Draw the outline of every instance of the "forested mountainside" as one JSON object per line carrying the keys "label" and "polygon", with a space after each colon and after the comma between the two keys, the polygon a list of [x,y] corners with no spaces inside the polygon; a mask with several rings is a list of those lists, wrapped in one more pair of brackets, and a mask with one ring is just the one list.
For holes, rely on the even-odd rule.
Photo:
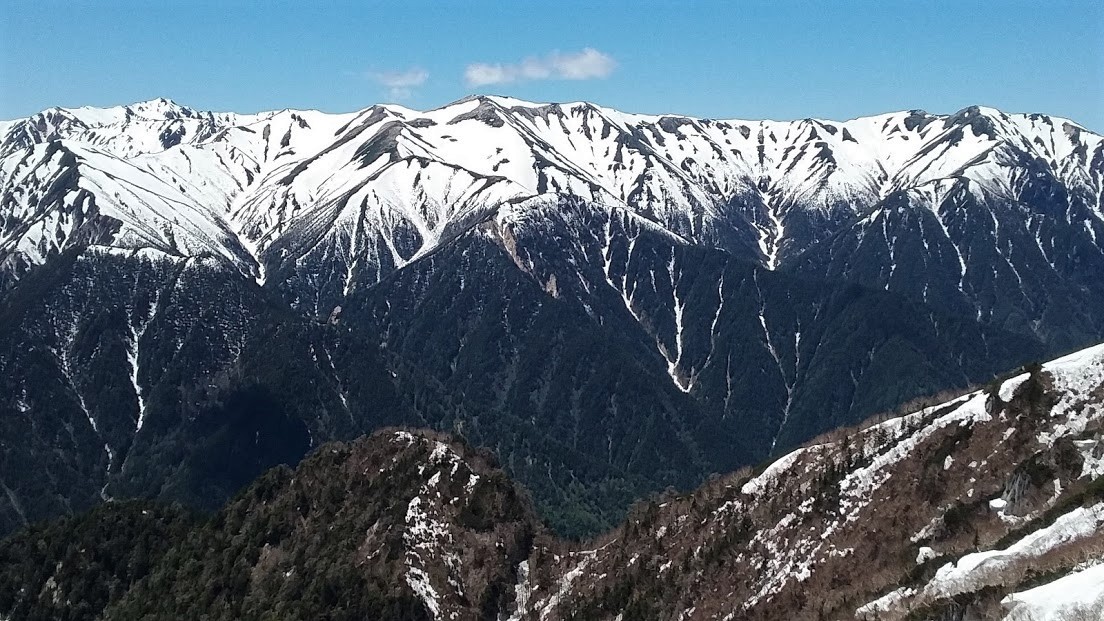
{"label": "forested mountainside", "polygon": [[437,432],[388,429],[352,442],[323,444],[293,470],[283,465],[265,473],[212,518],[196,517],[176,507],[112,501],[84,515],[28,528],[0,542],[0,616],[12,619],[274,618],[503,619],[1006,619],[1096,620],[1104,608],[1104,346],[1096,346],[1041,365],[1035,364],[944,402],[824,435],[761,468],[719,476],[690,493],[667,492],[636,503],[621,526],[584,544],[558,539],[540,523],[525,491],[507,477],[490,452]]}
{"label": "forested mountainside", "polygon": [[541,515],[566,536],[592,535],[618,522],[633,499],[668,486],[687,490],[707,477],[783,453],[819,433],[858,421],[916,396],[985,382],[1004,369],[1104,339],[1104,217],[1101,206],[1104,139],[1070,120],[974,107],[949,116],[910,111],[846,121],[733,121],[628,114],[586,103],[540,105],[499,97],[475,97],[426,112],[385,105],[343,115],[287,110],[249,115],[201,112],[163,99],[107,109],[51,109],[0,127],[0,531],[86,509],[109,498],[154,497],[213,510],[259,473],[331,440],[348,440],[390,424],[457,432],[497,454],[504,468],[530,489]]}

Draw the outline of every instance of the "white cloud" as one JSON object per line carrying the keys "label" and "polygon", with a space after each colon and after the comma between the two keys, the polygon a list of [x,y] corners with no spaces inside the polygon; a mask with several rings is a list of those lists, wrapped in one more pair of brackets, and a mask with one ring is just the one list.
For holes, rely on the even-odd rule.
{"label": "white cloud", "polygon": [[382,86],[387,88],[388,96],[395,100],[403,100],[408,98],[413,94],[413,89],[424,84],[430,76],[426,70],[419,68],[412,68],[405,71],[368,72],[366,76]]}
{"label": "white cloud", "polygon": [[530,57],[513,64],[500,64],[476,63],[468,65],[465,71],[465,80],[469,87],[508,83],[529,80],[557,79],[570,80],[584,80],[608,77],[616,67],[616,61],[610,56],[592,48],[586,48],[578,52],[570,53],[554,52],[543,57]]}

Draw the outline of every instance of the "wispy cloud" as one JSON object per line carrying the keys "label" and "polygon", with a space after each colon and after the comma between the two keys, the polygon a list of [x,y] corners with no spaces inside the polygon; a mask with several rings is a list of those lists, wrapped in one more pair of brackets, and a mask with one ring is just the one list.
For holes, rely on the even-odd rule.
{"label": "wispy cloud", "polygon": [[426,70],[419,68],[413,68],[403,71],[375,71],[366,73],[366,77],[374,81],[387,89],[388,97],[396,101],[410,98],[413,93],[413,89],[422,85],[427,81],[429,74]]}
{"label": "wispy cloud", "polygon": [[474,63],[467,66],[464,75],[467,86],[473,87],[522,81],[551,79],[578,80],[598,79],[608,77],[616,67],[617,63],[611,56],[592,48],[586,48],[578,52],[568,53],[554,52],[542,57],[529,57],[518,63],[509,64],[493,63]]}

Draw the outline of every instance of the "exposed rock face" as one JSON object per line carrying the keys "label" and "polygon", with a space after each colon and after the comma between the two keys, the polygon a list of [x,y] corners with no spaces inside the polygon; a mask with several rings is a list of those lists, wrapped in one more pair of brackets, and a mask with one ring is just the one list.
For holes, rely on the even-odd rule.
{"label": "exposed rock face", "polygon": [[[196,579],[225,594],[214,606],[225,610],[221,618],[258,618],[262,613],[309,619],[319,611],[340,610],[340,617],[371,618],[382,614],[388,618],[477,619],[505,607],[508,595],[501,586],[512,582],[517,564],[527,556],[537,529],[535,517],[519,489],[498,470],[489,466],[485,455],[433,433],[384,432],[349,444],[329,444],[319,449],[294,472],[286,468],[270,471],[195,535],[195,543],[172,551],[161,565],[175,569],[156,573],[108,611],[107,618],[138,618],[150,614],[162,618],[197,618],[211,611],[211,603],[195,592]],[[196,577],[188,568],[197,562],[205,570]]]}

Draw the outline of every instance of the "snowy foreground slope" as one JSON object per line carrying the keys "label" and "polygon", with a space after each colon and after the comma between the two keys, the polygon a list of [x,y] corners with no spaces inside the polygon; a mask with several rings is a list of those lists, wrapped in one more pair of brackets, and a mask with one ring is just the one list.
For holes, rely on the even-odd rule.
{"label": "snowy foreground slope", "polygon": [[149,558],[147,573],[87,574],[84,555],[108,536],[100,521],[163,532],[174,528],[163,510],[117,503],[49,528],[30,529],[0,545],[0,555],[16,570],[0,574],[0,614],[60,616],[72,611],[89,584],[111,580],[116,592],[85,613],[91,618],[262,618],[266,615],[301,618],[330,614],[405,619],[780,619],[980,619],[1076,621],[1099,618],[1104,606],[1104,344],[1037,366],[1033,366],[958,398],[818,439],[764,467],[723,476],[686,495],[665,494],[636,504],[625,524],[585,545],[558,540],[539,525],[525,495],[496,468],[489,454],[440,433],[385,430],[351,443],[332,443],[319,448],[294,471],[282,466],[264,475],[210,521],[177,530],[170,546]]}
{"label": "snowy foreground slope", "polygon": [[847,433],[836,433],[783,457],[755,475],[739,474],[711,482],[694,493],[637,506],[626,524],[590,550],[553,557],[534,555],[516,590],[527,595],[524,608],[540,618],[638,618],[733,619],[941,619],[945,618],[1096,619],[1104,607],[1104,589],[1098,573],[1104,560],[1104,438],[1104,346],[1095,346],[952,400]]}

